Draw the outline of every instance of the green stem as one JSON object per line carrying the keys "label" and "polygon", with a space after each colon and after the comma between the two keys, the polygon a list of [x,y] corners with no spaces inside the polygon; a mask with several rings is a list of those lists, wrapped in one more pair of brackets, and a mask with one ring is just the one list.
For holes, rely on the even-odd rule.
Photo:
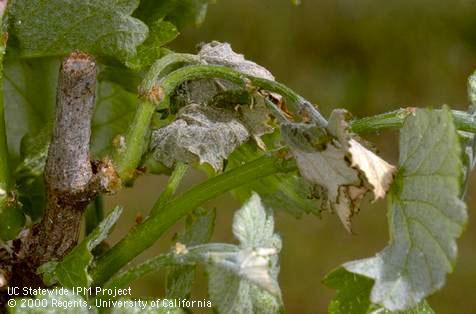
{"label": "green stem", "polygon": [[284,97],[291,108],[298,116],[307,115],[318,125],[322,127],[327,127],[327,122],[313,105],[308,101],[283,84],[270,80],[243,74],[228,67],[215,65],[193,65],[184,67],[172,72],[160,82],[160,86],[166,95],[170,95],[179,85],[186,81],[207,78],[218,78],[226,80],[248,89],[257,88],[280,94]]}
{"label": "green stem", "polygon": [[7,30],[6,11],[8,6],[5,0],[2,4],[0,15],[0,103],[0,238],[3,240],[9,240],[14,239],[23,227],[25,220],[23,213],[15,197],[14,189],[14,185],[10,168],[9,154],[8,150],[7,131],[5,121],[5,111],[3,82],[4,78],[3,67],[4,56],[6,51],[8,35]]}
{"label": "green stem", "polygon": [[159,83],[161,88],[162,88],[167,96],[173,93],[176,88],[186,81],[211,78],[219,78],[227,80],[240,86],[241,87],[245,88],[247,83],[245,75],[230,68],[224,66],[204,65],[193,65],[184,67],[172,72],[168,75]]}
{"label": "green stem", "polygon": [[130,184],[135,176],[135,170],[140,164],[144,152],[148,143],[149,128],[151,123],[154,112],[159,105],[168,103],[168,99],[163,99],[160,103],[156,103],[147,95],[151,94],[156,83],[161,77],[169,73],[178,67],[185,64],[198,62],[198,57],[186,54],[176,54],[172,53],[155,62],[146,75],[139,89],[143,99],[139,104],[132,123],[125,137],[125,146],[121,151],[120,147],[114,157],[117,172],[125,185]]}
{"label": "green stem", "polygon": [[130,286],[130,284],[139,278],[149,273],[158,271],[164,267],[176,265],[175,258],[170,254],[156,256],[140,264],[130,268],[123,272],[117,274],[110,279],[104,286],[104,288],[121,289]]}
{"label": "green stem", "polygon": [[[295,170],[295,166],[293,162],[283,160],[274,156],[266,155],[255,160],[210,179],[196,186],[171,202],[162,210],[151,216],[143,223],[131,230],[126,237],[122,239],[119,243],[97,260],[92,276],[96,285],[102,284],[131,260],[148,248],[167,230],[183,217],[205,202],[215,197],[240,186],[258,179],[277,173],[289,172]],[[151,212],[157,212],[156,208],[161,204],[156,204]]]}
{"label": "green stem", "polygon": [[141,85],[139,89],[145,92],[151,90],[156,83],[157,82],[166,75],[172,72],[185,65],[196,64],[200,62],[199,58],[195,55],[189,54],[174,53],[170,53],[162,58],[158,59],[151,67],[149,71],[147,72]]}
{"label": "green stem", "polygon": [[[283,84],[267,79],[249,76],[225,66],[213,65],[190,65],[174,71],[169,74],[160,81],[153,75],[148,75],[141,87],[141,93],[144,95],[150,95],[154,89],[160,89],[160,93],[164,96],[157,98],[156,104],[162,106],[164,102],[168,104],[168,98],[174,91],[177,87],[186,81],[211,78],[217,78],[226,80],[236,84],[240,87],[250,89],[257,88],[280,94],[287,100],[292,110],[296,112],[298,116],[307,115],[321,127],[327,127],[327,122],[313,105],[308,101]],[[159,72],[155,69],[154,72]]]}
{"label": "green stem", "polygon": [[[178,255],[173,252],[155,256],[142,263],[129,268],[116,274],[105,283],[104,288],[114,288],[118,289],[128,287],[136,280],[152,272],[156,272],[167,266],[194,266],[198,264],[206,264],[210,263],[209,255],[214,252],[234,254],[240,249],[236,245],[221,243],[205,243],[187,247],[188,254],[182,255]],[[105,298],[110,299],[107,295]]]}
{"label": "green stem", "polygon": [[351,123],[351,130],[356,133],[376,132],[383,129],[394,128],[401,128],[405,119],[411,112],[405,109],[401,109],[386,113],[368,117],[356,120]]}
{"label": "green stem", "polygon": [[89,235],[99,224],[104,218],[104,202],[102,196],[97,196],[94,200],[87,208],[85,214],[85,231],[86,235]]}
{"label": "green stem", "polygon": [[11,186],[11,175],[9,165],[9,159],[7,139],[6,133],[5,116],[4,100],[3,91],[3,57],[5,48],[3,44],[0,48],[0,189],[3,191],[0,191],[0,195],[5,195],[9,190]]}
{"label": "green stem", "polygon": [[184,163],[179,161],[176,165],[168,181],[164,191],[161,194],[159,198],[154,206],[152,211],[151,211],[150,215],[154,215],[165,208],[168,203],[172,198],[181,182],[188,169],[188,165]]}
{"label": "green stem", "polygon": [[[5,196],[11,187],[11,176],[9,164],[9,158],[7,136],[6,132],[5,117],[5,113],[3,81],[3,64],[6,48],[8,35],[6,29],[5,22],[3,16],[5,12],[1,12],[0,19],[1,30],[0,37],[0,190],[1,188],[0,194]],[[6,8],[3,8],[4,11]]]}
{"label": "green stem", "polygon": [[117,152],[114,159],[117,172],[124,184],[129,184],[135,176],[135,172],[140,163],[143,154],[147,146],[150,124],[156,108],[156,105],[151,102],[146,100],[139,104],[132,123],[125,138],[125,148],[118,148]]}
{"label": "green stem", "polygon": [[[394,111],[356,120],[351,123],[351,130],[356,133],[377,132],[384,129],[401,128],[407,116],[413,113],[411,109],[400,109]],[[461,131],[465,131],[473,133],[476,133],[476,121],[471,114],[461,111],[453,110],[452,112],[456,127]]]}

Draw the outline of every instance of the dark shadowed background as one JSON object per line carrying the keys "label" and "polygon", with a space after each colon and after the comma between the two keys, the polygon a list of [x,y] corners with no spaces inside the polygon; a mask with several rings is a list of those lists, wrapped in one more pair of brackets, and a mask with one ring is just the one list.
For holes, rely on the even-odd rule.
{"label": "dark shadowed background", "polygon": [[[405,0],[393,1],[359,0],[303,0],[300,7],[293,7],[288,0],[219,0],[217,4],[211,5],[205,23],[199,28],[187,27],[171,48],[184,52],[194,52],[197,43],[215,40],[230,42],[234,50],[271,70],[278,80],[288,85],[319,106],[326,116],[333,108],[345,107],[358,116],[371,115],[406,106],[439,106],[447,104],[455,108],[466,108],[466,80],[469,74],[476,69],[476,2],[463,0]],[[285,213],[277,212],[277,229],[283,238],[284,247],[281,256],[281,273],[279,277],[287,313],[325,313],[334,292],[320,283],[325,274],[343,262],[372,255],[383,248],[388,240],[385,202],[379,202],[365,207],[355,219],[355,235],[347,234],[334,215],[324,214],[322,220],[310,215],[297,220]],[[449,276],[445,288],[430,298],[430,303],[437,313],[476,313],[476,299],[473,295],[476,284],[476,220],[473,213],[476,203],[476,179],[468,194],[470,221],[465,234],[459,242],[459,258],[455,272]],[[121,203],[126,205],[126,217],[114,232],[116,239],[132,226],[137,212],[147,213],[162,189],[166,178],[145,176],[137,182],[134,190],[125,190],[115,197],[107,200],[108,207]],[[218,213],[214,241],[234,241],[231,234],[231,216],[240,204],[227,195],[207,204],[209,208],[216,208]],[[365,137],[375,143],[383,157],[395,163],[397,158],[398,138],[395,131]],[[163,296],[163,272],[148,276],[133,286],[136,295]],[[181,229],[178,227],[139,260],[170,249],[173,232]],[[206,297],[205,275],[202,271],[198,276],[195,299]],[[196,173],[184,184],[183,190],[205,178],[202,174]]]}

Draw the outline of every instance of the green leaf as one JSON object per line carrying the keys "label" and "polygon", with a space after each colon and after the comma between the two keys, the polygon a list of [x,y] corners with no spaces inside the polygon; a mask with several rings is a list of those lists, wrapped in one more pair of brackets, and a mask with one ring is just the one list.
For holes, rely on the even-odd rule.
{"label": "green leaf", "polygon": [[55,107],[56,89],[60,64],[58,59],[54,58],[38,58],[40,59],[22,60],[14,60],[8,59],[5,65],[4,75],[5,79],[4,90],[6,109],[6,121],[8,132],[8,138],[9,150],[12,155],[17,158],[20,152],[20,144],[23,137],[28,133],[32,135],[41,133],[45,127],[49,125],[53,117],[53,112]]}
{"label": "green leaf", "polygon": [[133,94],[137,94],[138,87],[141,83],[143,79],[143,73],[134,71],[126,66],[114,64],[101,65],[100,71],[98,75],[98,81],[103,82],[108,81],[116,84],[120,86],[129,92]]}
{"label": "green leaf", "polygon": [[117,302],[123,302],[124,306],[114,306],[110,313],[113,314],[186,314],[186,312],[179,307],[174,306],[176,300],[171,299],[169,300],[165,299],[161,299],[160,302],[156,302],[153,307],[151,303],[154,300],[143,300],[144,303],[140,305],[138,304],[137,300],[130,300],[122,299]]}
{"label": "green leaf", "polygon": [[4,194],[4,196],[0,200],[0,221],[2,222],[0,230],[0,239],[6,241],[15,239],[23,228],[26,220],[24,215],[17,200],[13,199],[9,196]]}
{"label": "green leaf", "polygon": [[266,250],[279,252],[281,248],[281,239],[274,231],[274,219],[264,208],[258,195],[254,193],[249,201],[239,210],[235,214],[233,222],[233,233],[240,242],[240,251],[233,253],[212,253],[208,256],[212,264],[206,268],[209,275],[209,291],[210,299],[219,313],[278,313],[282,311],[282,302],[279,287],[277,283],[277,278],[279,271],[278,259],[276,255],[267,255]]}
{"label": "green leaf", "polygon": [[415,114],[407,118],[401,131],[400,144],[400,168],[390,193],[389,209],[390,243],[384,250],[372,258],[350,262],[343,265],[348,271],[374,279],[375,283],[371,293],[371,302],[382,305],[389,310],[405,310],[415,306],[432,293],[444,286],[447,273],[452,271],[456,260],[457,250],[456,239],[461,235],[467,220],[465,204],[460,200],[462,177],[461,149],[451,113],[445,106],[441,111],[418,109]]}
{"label": "green leaf", "polygon": [[[284,174],[278,174],[266,177],[262,179],[256,180],[233,191],[234,194],[239,200],[244,201],[250,197],[253,190],[261,196],[263,203],[267,206],[276,210],[283,210],[298,218],[305,213],[311,213],[319,215],[320,211],[315,200],[312,200],[312,187],[301,177],[296,173],[288,173]],[[265,154],[266,153],[261,150],[253,143],[248,142],[237,149],[232,153],[228,159],[227,169],[232,169],[241,165],[246,162],[253,160]],[[264,139],[267,146],[271,146],[269,136]],[[279,132],[276,131],[273,137],[279,136]]]}
{"label": "green leaf", "polygon": [[137,55],[126,61],[126,65],[132,69],[137,70],[143,70],[149,67],[158,59],[167,53],[162,47],[176,38],[179,33],[176,27],[171,23],[167,21],[159,20],[150,25],[150,34],[144,43],[137,48]]}
{"label": "green leaf", "polygon": [[112,228],[122,213],[122,208],[116,207],[99,225],[96,229],[92,232],[66,256],[59,262],[52,262],[44,264],[40,267],[39,272],[42,273],[48,284],[52,284],[55,278],[66,288],[82,287],[89,287],[92,281],[92,280],[88,272],[89,267],[94,257],[92,253],[93,249],[106,239]]}
{"label": "green leaf", "polygon": [[4,69],[4,94],[6,109],[6,120],[9,151],[15,170],[14,175],[19,192],[18,197],[22,205],[22,210],[35,222],[41,218],[44,209],[45,193],[42,174],[48,145],[49,127],[55,103],[56,87],[59,65],[58,60],[53,58],[43,58],[32,60],[14,60],[8,57]]}
{"label": "green leaf", "polygon": [[63,55],[75,50],[113,57],[124,60],[136,55],[136,47],[144,41],[148,34],[148,27],[139,20],[130,16],[139,4],[139,0],[89,0],[85,1],[65,0],[15,0],[11,10],[11,32],[18,40],[21,57],[34,57]]}
{"label": "green leaf", "polygon": [[337,290],[336,296],[331,302],[328,309],[329,314],[365,314],[371,305],[370,296],[371,289],[374,281],[366,277],[351,273],[341,267],[333,271],[324,278],[323,283],[329,287]]}
{"label": "green leaf", "polygon": [[44,167],[46,162],[50,137],[50,129],[47,125],[36,134],[28,134],[24,136],[21,142],[20,153],[20,162],[16,168],[14,174],[19,193],[19,197],[24,213],[30,217],[34,223],[42,218],[46,203],[46,194],[43,176]]}
{"label": "green leaf", "polygon": [[107,81],[103,81],[99,83],[96,107],[93,119],[92,130],[92,151],[94,155],[101,157],[113,151],[113,139],[120,134],[125,134],[133,118],[138,102],[136,95],[127,91],[118,85]]}
{"label": "green leaf", "polygon": [[401,311],[395,312],[387,310],[370,302],[370,295],[373,284],[373,280],[363,276],[351,273],[341,267],[340,267],[326,276],[323,282],[326,286],[337,290],[336,296],[331,302],[328,309],[328,314],[375,314],[379,313],[386,314],[433,314],[433,311],[426,301],[421,302],[418,306],[402,312]]}
{"label": "green leaf", "polygon": [[64,293],[60,293],[59,289],[51,289],[46,291],[45,295],[38,295],[34,302],[28,302],[27,299],[16,299],[16,303],[14,307],[7,306],[8,313],[13,314],[30,314],[53,313],[58,313],[63,310],[70,314],[93,314],[98,312],[94,308],[89,306],[86,301],[82,299],[79,295],[75,294],[70,290],[61,290]]}
{"label": "green leaf", "polygon": [[195,25],[200,25],[205,19],[210,0],[164,0],[160,1],[152,0],[142,0],[138,9],[134,12],[134,16],[144,21],[149,25],[153,22],[162,19],[169,21],[180,28],[191,22],[195,22]]}
{"label": "green leaf", "polygon": [[[208,242],[212,236],[214,227],[216,214],[215,210],[210,210],[208,211],[200,208],[187,217],[185,232],[177,238],[178,242],[187,246],[192,246],[202,244]],[[195,272],[196,266],[176,266],[171,268],[167,276],[167,281],[166,297],[172,299],[186,298],[190,297],[192,287],[195,276]]]}

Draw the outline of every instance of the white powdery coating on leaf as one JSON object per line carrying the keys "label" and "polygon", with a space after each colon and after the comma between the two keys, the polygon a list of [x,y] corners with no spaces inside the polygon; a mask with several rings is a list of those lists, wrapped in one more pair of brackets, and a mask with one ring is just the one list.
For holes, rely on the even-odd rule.
{"label": "white powdery coating on leaf", "polygon": [[281,294],[277,280],[279,271],[278,254],[281,249],[281,239],[274,231],[274,220],[272,215],[266,211],[258,195],[254,192],[252,196],[235,215],[233,222],[233,232],[240,242],[240,249],[235,252],[212,252],[207,259],[212,263],[206,268],[209,275],[209,290],[210,298],[219,313],[233,313],[240,314],[267,313],[272,314],[281,312],[282,305]]}
{"label": "white powdery coating on leaf", "polygon": [[274,76],[265,68],[251,61],[246,60],[242,54],[238,54],[233,51],[229,43],[222,43],[215,41],[202,46],[198,54],[201,59],[207,63],[217,65],[221,65],[230,67],[237,71],[245,74],[267,79],[274,80]]}
{"label": "white powdery coating on leaf", "polygon": [[240,242],[240,246],[244,248],[263,247],[271,246],[273,242],[274,230],[274,221],[273,217],[267,214],[259,196],[255,193],[253,193],[250,199],[244,204],[242,208],[235,213],[233,221],[233,234]]}
{"label": "white powdery coating on leaf", "polygon": [[176,160],[192,163],[198,160],[201,163],[208,163],[217,171],[221,170],[223,166],[223,162],[234,149],[244,143],[249,138],[250,134],[243,124],[231,113],[221,109],[201,106],[193,104],[182,109],[179,113],[176,120],[165,127],[153,131],[151,145],[155,158],[169,167],[173,166]]}

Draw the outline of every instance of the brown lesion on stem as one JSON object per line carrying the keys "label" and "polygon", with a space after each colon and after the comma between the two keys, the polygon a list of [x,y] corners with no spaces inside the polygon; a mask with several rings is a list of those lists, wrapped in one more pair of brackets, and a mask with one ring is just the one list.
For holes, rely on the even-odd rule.
{"label": "brown lesion on stem", "polygon": [[57,90],[55,123],[45,168],[44,176],[47,193],[47,207],[41,222],[33,227],[23,240],[18,254],[19,262],[15,267],[18,272],[31,278],[18,278],[18,285],[42,284],[39,278],[34,279],[37,267],[46,262],[54,260],[60,260],[77,244],[82,216],[87,206],[99,193],[112,192],[120,187],[120,181],[111,162],[107,160],[92,162],[90,158],[90,149],[91,125],[95,100],[96,80],[97,73],[95,60],[87,54],[75,52],[69,55],[63,62],[61,66]]}

